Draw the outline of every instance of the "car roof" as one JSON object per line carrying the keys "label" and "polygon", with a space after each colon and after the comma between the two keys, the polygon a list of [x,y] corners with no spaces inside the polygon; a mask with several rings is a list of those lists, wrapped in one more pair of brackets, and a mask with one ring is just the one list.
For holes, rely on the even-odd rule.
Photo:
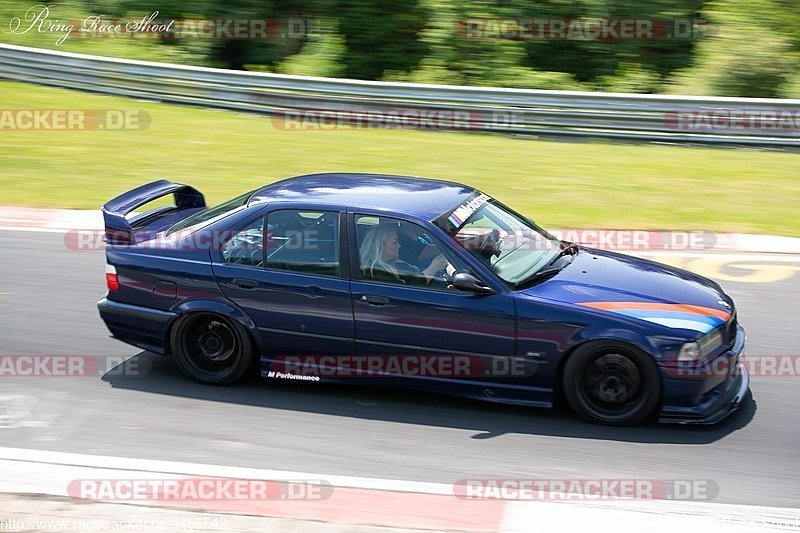
{"label": "car roof", "polygon": [[475,192],[474,188],[459,183],[423,178],[375,174],[335,173],[323,173],[299,176],[279,181],[254,191],[247,205],[254,205],[260,203],[289,201],[352,207],[365,209],[386,210],[415,216],[427,220],[432,220],[445,212],[453,209]]}

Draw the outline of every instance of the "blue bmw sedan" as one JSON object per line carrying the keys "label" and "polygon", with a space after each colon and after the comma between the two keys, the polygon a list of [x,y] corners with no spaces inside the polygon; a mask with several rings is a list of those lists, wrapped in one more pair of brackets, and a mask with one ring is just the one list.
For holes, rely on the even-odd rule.
{"label": "blue bmw sedan", "polygon": [[[108,293],[98,304],[100,314],[114,338],[161,355],[171,354],[188,377],[207,384],[232,384],[258,366],[264,378],[314,382],[371,383],[546,408],[562,397],[583,418],[600,424],[633,425],[649,418],[682,423],[715,423],[736,410],[749,390],[749,377],[741,361],[745,340],[733,302],[715,282],[692,273],[646,260],[558,240],[526,217],[470,186],[445,181],[385,175],[317,174],[287,179],[246,193],[214,207],[206,207],[203,195],[193,187],[160,180],[125,193],[104,205]],[[159,207],[146,209],[157,198]],[[165,195],[175,200],[163,206]]]}

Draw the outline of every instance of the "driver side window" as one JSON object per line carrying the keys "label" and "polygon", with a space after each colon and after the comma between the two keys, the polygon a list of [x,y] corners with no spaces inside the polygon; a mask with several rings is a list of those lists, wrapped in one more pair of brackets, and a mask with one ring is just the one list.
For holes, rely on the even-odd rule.
{"label": "driver side window", "polygon": [[328,211],[303,211],[285,209],[270,212],[267,216],[266,267],[269,269],[282,270],[315,275],[340,276],[339,245],[339,213]]}
{"label": "driver side window", "polygon": [[394,218],[360,215],[355,218],[360,270],[364,280],[438,289],[454,289],[449,281],[455,271],[467,271],[463,262],[419,225]]}

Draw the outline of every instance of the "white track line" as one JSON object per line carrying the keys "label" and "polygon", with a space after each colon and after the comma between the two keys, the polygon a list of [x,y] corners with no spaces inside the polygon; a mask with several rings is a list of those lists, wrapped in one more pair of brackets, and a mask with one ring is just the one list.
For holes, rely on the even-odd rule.
{"label": "white track line", "polygon": [[[594,533],[628,531],[664,531],[670,533],[681,531],[713,533],[772,531],[800,531],[800,509],[701,502],[688,502],[657,500],[639,501],[611,501],[589,502],[572,500],[560,502],[546,501],[506,501],[501,531],[518,533],[536,530],[590,531]],[[68,483],[76,479],[121,479],[135,475],[137,479],[167,479],[179,476],[201,476],[244,479],[283,480],[324,480],[337,487],[346,487],[380,491],[412,492],[439,495],[452,495],[452,485],[448,484],[334,475],[289,471],[238,467],[45,451],[0,447],[0,492],[31,493],[65,496]]]}
{"label": "white track line", "polygon": [[[214,465],[93,455],[33,450],[16,448],[0,447],[0,467],[0,482],[6,481],[7,469],[12,467],[11,462],[84,467],[94,469],[111,469],[121,471],[144,472],[243,479],[290,480],[325,480],[338,487],[345,487],[404,492],[453,495],[453,486],[446,484],[333,475],[303,472]],[[19,472],[22,465],[16,465]]]}
{"label": "white track line", "polygon": [[800,531],[800,509],[792,509],[738,505],[665,501],[647,501],[643,502],[597,502],[510,502],[506,505],[501,531],[509,533],[525,533],[533,531],[575,531],[597,533],[643,532],[674,533],[680,532],[703,533],[750,533],[770,531]]}
{"label": "white track line", "polygon": [[65,229],[45,228],[30,227],[4,226],[0,225],[0,231],[14,231],[36,233],[61,233],[63,234],[69,231],[100,231],[95,229],[69,230]]}

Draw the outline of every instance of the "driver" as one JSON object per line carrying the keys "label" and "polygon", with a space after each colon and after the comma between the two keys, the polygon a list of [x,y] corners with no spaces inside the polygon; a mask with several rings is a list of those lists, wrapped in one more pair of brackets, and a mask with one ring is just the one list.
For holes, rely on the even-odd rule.
{"label": "driver", "polygon": [[401,246],[399,242],[396,227],[385,224],[378,224],[369,230],[362,243],[359,250],[360,262],[363,274],[366,278],[381,281],[396,282],[413,285],[428,285],[435,280],[441,280],[437,273],[444,270],[451,274],[454,270],[443,254],[438,254],[424,270],[399,259],[399,251]]}

